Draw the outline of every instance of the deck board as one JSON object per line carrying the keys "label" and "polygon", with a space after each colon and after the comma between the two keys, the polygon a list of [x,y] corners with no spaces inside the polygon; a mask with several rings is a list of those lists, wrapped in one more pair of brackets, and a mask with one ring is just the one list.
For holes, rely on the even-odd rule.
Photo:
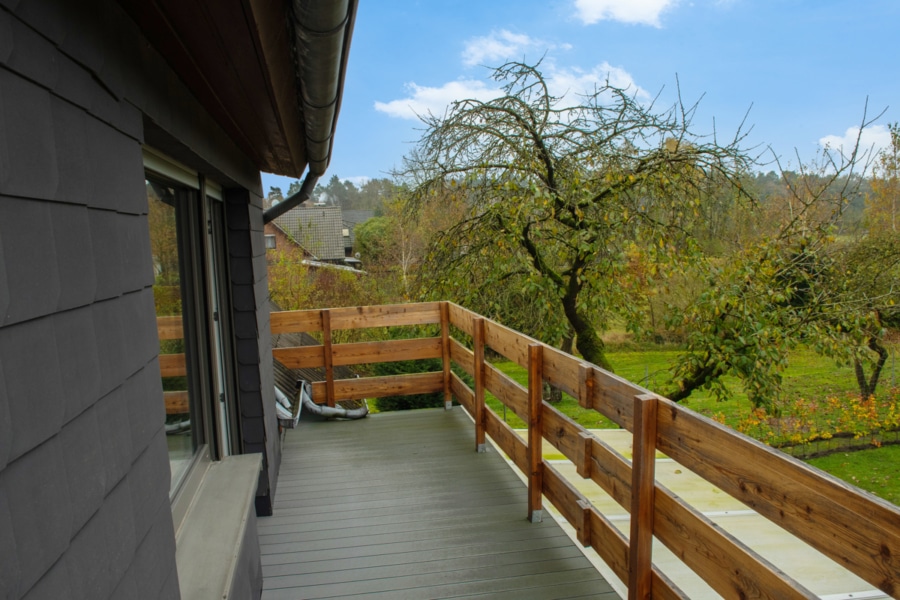
{"label": "deck board", "polygon": [[306,422],[286,436],[273,517],[258,520],[264,579],[263,600],[364,597],[368,599],[493,598],[574,598],[614,600],[619,598],[552,518],[536,525],[527,521],[527,488],[493,449],[480,455],[474,451],[474,427],[459,407],[451,411],[429,410],[373,415],[359,422]]}

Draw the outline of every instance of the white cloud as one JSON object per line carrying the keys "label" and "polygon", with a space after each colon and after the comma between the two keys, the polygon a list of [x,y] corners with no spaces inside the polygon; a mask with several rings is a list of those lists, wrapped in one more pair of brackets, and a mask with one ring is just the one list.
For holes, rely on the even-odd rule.
{"label": "white cloud", "polygon": [[891,135],[889,129],[883,125],[875,125],[863,129],[861,136],[859,126],[849,127],[842,136],[830,135],[820,138],[819,143],[823,148],[834,150],[848,154],[853,150],[858,138],[860,151],[871,151],[876,154],[882,149],[891,145]]}
{"label": "white cloud", "polygon": [[410,93],[409,97],[387,102],[375,102],[375,109],[394,117],[415,120],[419,119],[418,115],[437,114],[442,114],[452,102],[467,99],[489,100],[501,94],[496,88],[490,88],[485,82],[474,80],[458,80],[447,83],[440,87],[434,87],[420,86],[414,83],[406,84]]}
{"label": "white cloud", "polygon": [[348,181],[352,183],[357,187],[363,186],[372,178],[367,176],[353,176],[342,179],[344,182]]}
{"label": "white cloud", "polygon": [[[501,96],[503,91],[480,80],[455,80],[438,87],[421,86],[414,83],[407,84],[408,96],[387,102],[375,102],[375,109],[390,116],[403,119],[418,120],[420,115],[434,114],[441,115],[455,101],[470,99],[485,101]],[[650,98],[649,94],[637,84],[631,74],[622,68],[613,66],[606,61],[587,71],[576,68],[558,68],[550,62],[544,64],[543,70],[550,93],[559,98],[563,98],[562,106],[573,106],[582,102],[580,96],[594,93],[597,88],[601,88],[608,83],[614,87],[626,90],[640,99]]]}
{"label": "white cloud", "polygon": [[660,18],[661,13],[675,5],[678,0],[575,0],[576,15],[586,24],[592,24],[602,20],[612,20],[626,23],[650,25],[656,27],[661,27]]}
{"label": "white cloud", "polygon": [[[526,53],[530,50],[537,54],[543,54],[556,49],[567,51],[572,50],[572,45],[567,43],[552,43],[533,38],[525,34],[518,34],[505,30],[493,31],[489,35],[470,39],[466,43],[462,55],[463,62],[465,66],[488,65],[494,66],[510,60],[523,60]],[[536,57],[532,55],[532,62]]]}
{"label": "white cloud", "polygon": [[474,38],[468,41],[462,54],[464,64],[470,66],[501,62],[512,59],[521,59],[526,49],[545,44],[524,34],[516,34],[506,30],[494,31],[488,36]]}
{"label": "white cloud", "polygon": [[615,67],[604,61],[589,71],[585,71],[578,69],[552,69],[547,72],[548,86],[552,94],[559,97],[565,96],[569,100],[566,104],[575,103],[579,101],[578,95],[592,94],[596,88],[605,86],[607,82],[614,87],[627,90],[639,98],[649,98],[649,94],[637,84],[631,75],[621,67]]}

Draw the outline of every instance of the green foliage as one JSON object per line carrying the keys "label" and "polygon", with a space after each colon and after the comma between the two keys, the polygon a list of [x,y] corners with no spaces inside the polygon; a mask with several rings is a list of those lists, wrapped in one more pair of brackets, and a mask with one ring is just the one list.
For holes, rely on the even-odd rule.
{"label": "green foliage", "polygon": [[[434,238],[422,276],[422,288],[430,298],[450,299],[554,345],[574,336],[580,353],[591,362],[610,368],[600,335],[614,319],[623,319],[636,328],[648,310],[647,291],[663,287],[668,276],[696,254],[692,233],[711,190],[721,193],[749,161],[739,148],[739,138],[724,146],[691,132],[693,109],[679,104],[662,113],[636,98],[632,92],[608,84],[574,101],[553,96],[537,66],[511,62],[495,70],[494,78],[503,85],[503,95],[491,101],[465,100],[454,104],[445,116],[425,118],[426,131],[415,152],[407,158],[405,175],[414,191],[414,207],[461,202],[468,208],[464,217]],[[641,280],[633,277],[634,248],[641,248]]]}
{"label": "green foliage", "polygon": [[[710,389],[721,398],[727,394],[721,378],[731,376],[738,378],[754,405],[776,413],[789,351],[801,343],[838,362],[854,364],[861,398],[867,397],[877,384],[886,354],[881,342],[886,318],[894,314],[889,290],[897,280],[897,253],[889,245],[881,244],[878,251],[863,251],[873,245],[873,239],[853,239],[838,234],[846,224],[845,210],[859,193],[854,157],[841,163],[827,162],[821,167],[781,175],[781,192],[767,197],[751,230],[747,242],[730,252],[696,261],[695,279],[708,282],[690,303],[669,310],[668,327],[685,335],[687,349],[675,367],[676,384],[664,394],[679,401],[699,389]],[[869,376],[865,374],[866,364],[872,366]]]}
{"label": "green foliage", "polygon": [[394,225],[388,217],[381,216],[369,219],[355,227],[355,248],[360,254],[364,264],[378,263],[386,258]]}
{"label": "green foliage", "polygon": [[900,231],[900,123],[894,123],[889,125],[891,144],[880,153],[876,160],[875,171],[872,181],[871,193],[866,196],[865,216],[866,224],[870,233],[883,233],[888,232],[896,234]]}

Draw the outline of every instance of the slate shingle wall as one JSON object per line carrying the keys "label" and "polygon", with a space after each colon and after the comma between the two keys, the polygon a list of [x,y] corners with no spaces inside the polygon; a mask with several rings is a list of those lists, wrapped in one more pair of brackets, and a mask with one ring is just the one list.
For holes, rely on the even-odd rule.
{"label": "slate shingle wall", "polygon": [[[72,26],[46,2],[23,1],[0,8],[0,288],[0,565],[0,598],[108,598],[118,589],[124,598],[141,583],[169,598],[178,598],[172,520],[168,500],[169,469],[162,426],[164,419],[158,370],[150,256],[141,148],[142,115],[130,104],[110,93],[74,58],[111,62],[66,28]],[[52,41],[66,38],[72,55]],[[25,21],[42,15],[38,31]]]}
{"label": "slate shingle wall", "polygon": [[[179,598],[174,534],[168,494],[169,473],[152,291],[153,275],[150,253],[141,143],[160,145],[177,138],[170,150],[181,160],[209,166],[224,185],[252,188],[256,194],[243,200],[249,226],[240,234],[247,239],[249,277],[243,305],[268,350],[267,312],[260,308],[265,273],[258,172],[199,106],[113,0],[0,0],[0,566],[0,598],[28,599]],[[272,489],[278,462],[277,435],[267,429],[263,402],[272,402],[270,353],[240,371],[261,427],[248,426],[248,449],[270,450],[265,490]]]}
{"label": "slate shingle wall", "polygon": [[230,273],[234,311],[235,351],[238,363],[239,403],[242,441],[245,452],[263,452],[263,470],[260,475],[256,501],[257,515],[271,515],[278,470],[281,458],[281,449],[274,409],[274,380],[272,368],[271,337],[269,320],[267,270],[261,195],[252,195],[246,190],[230,190],[225,193],[227,224],[228,228]]}

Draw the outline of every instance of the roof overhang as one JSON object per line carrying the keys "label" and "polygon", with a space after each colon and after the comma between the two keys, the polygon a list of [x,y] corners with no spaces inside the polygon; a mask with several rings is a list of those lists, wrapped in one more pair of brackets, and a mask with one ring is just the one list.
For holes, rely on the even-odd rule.
{"label": "roof overhang", "polygon": [[330,160],[358,0],[118,0],[141,28],[149,43],[158,50],[209,113],[260,170],[300,178],[305,171],[317,176],[324,173]]}

